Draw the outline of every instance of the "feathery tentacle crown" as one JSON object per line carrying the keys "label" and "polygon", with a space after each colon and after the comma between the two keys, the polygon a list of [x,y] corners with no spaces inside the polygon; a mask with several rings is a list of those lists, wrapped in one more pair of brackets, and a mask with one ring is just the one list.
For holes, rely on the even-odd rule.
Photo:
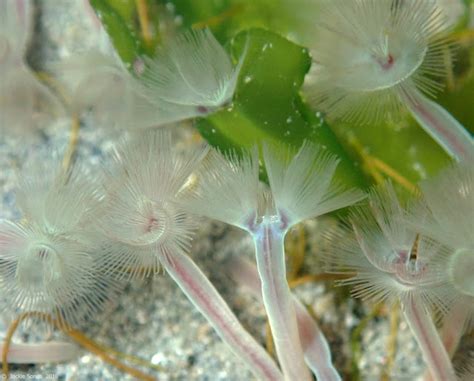
{"label": "feathery tentacle crown", "polygon": [[225,222],[252,232],[261,222],[279,223],[282,231],[303,220],[312,218],[349,205],[363,198],[362,192],[353,190],[345,191],[333,179],[338,160],[307,141],[298,151],[285,146],[274,146],[263,144],[263,157],[269,179],[270,189],[259,183],[258,151],[256,147],[240,156],[235,154],[226,156],[214,151],[204,164],[201,172],[198,176],[199,180],[198,188],[189,204],[189,208],[195,213]]}
{"label": "feathery tentacle crown", "polygon": [[17,194],[18,204],[24,215],[24,220],[18,223],[3,220],[0,224],[0,286],[12,309],[21,312],[38,312],[50,315],[66,327],[79,323],[84,319],[98,311],[110,294],[118,289],[116,283],[99,275],[99,264],[97,260],[97,242],[92,234],[86,228],[93,220],[101,197],[92,184],[83,179],[84,173],[81,168],[75,168],[63,173],[59,165],[37,162],[28,167],[20,180],[20,189]]}
{"label": "feathery tentacle crown", "polygon": [[320,13],[318,38],[313,47],[313,57],[315,61],[315,81],[310,87],[310,93],[318,107],[332,117],[359,123],[369,123],[385,118],[388,114],[395,117],[399,115],[403,97],[410,97],[419,90],[432,97],[440,88],[440,79],[446,72],[446,62],[443,56],[449,52],[446,34],[449,26],[443,13],[434,0],[413,0],[409,1],[391,0],[332,0],[326,2]]}
{"label": "feathery tentacle crown", "polygon": [[452,283],[458,293],[470,297],[470,304],[474,295],[474,283],[472,275],[474,271],[474,171],[471,159],[449,168],[443,171],[435,178],[421,184],[423,198],[408,218],[410,225],[432,238],[451,248],[452,252],[446,268]]}
{"label": "feathery tentacle crown", "polygon": [[5,0],[0,3],[0,65],[15,64],[22,62],[31,32],[31,24],[32,6],[27,0]]}
{"label": "feathery tentacle crown", "polygon": [[124,128],[142,128],[160,126],[208,114],[227,104],[232,100],[241,66],[245,57],[245,52],[235,67],[232,63],[231,58],[208,29],[191,31],[181,34],[167,42],[154,59],[143,58],[145,67],[133,75],[116,59],[101,53],[92,52],[57,65],[65,82],[71,87],[73,102],[71,106],[76,113],[91,109],[96,117],[105,125],[111,124]]}
{"label": "feathery tentacle crown", "polygon": [[7,130],[11,133],[19,135],[30,135],[35,131],[32,127],[52,115],[61,115],[63,110],[61,105],[49,89],[37,79],[25,62],[25,56],[32,30],[32,13],[33,5],[31,1],[23,0],[2,0],[0,4],[0,113],[1,117],[0,124],[0,130]]}
{"label": "feathery tentacle crown", "polygon": [[168,122],[175,121],[180,119],[205,115],[225,105],[232,100],[236,86],[239,73],[245,57],[245,52],[235,67],[234,67],[228,54],[209,30],[194,30],[179,35],[171,41],[160,51],[155,59],[145,61],[146,67],[141,80],[144,86],[144,91],[150,101],[161,108],[174,110],[168,117]]}
{"label": "feathery tentacle crown", "polygon": [[90,110],[97,121],[105,125],[110,124],[115,124],[120,120],[127,117],[133,107],[134,95],[131,89],[133,78],[124,66],[117,58],[98,51],[91,51],[79,56],[73,56],[61,62],[52,65],[53,69],[70,90],[70,102],[69,107],[72,113],[79,114]]}
{"label": "feathery tentacle crown", "polygon": [[99,229],[108,239],[106,253],[103,258],[107,269],[119,277],[147,276],[160,270],[160,256],[175,250],[188,252],[195,225],[180,205],[180,199],[189,178],[206,153],[206,149],[195,149],[181,154],[174,149],[171,134],[161,130],[142,134],[117,147],[105,177],[106,199],[104,212],[98,223]]}
{"label": "feathery tentacle crown", "polygon": [[[61,62],[52,64],[51,67],[65,85],[69,93],[69,105],[70,112],[76,115],[91,114],[96,122],[106,128],[115,127],[124,129],[153,127],[163,124],[169,111],[159,109],[154,105],[142,94],[138,79],[130,73],[118,57],[99,51],[90,51],[78,56],[73,56]],[[102,38],[106,31],[100,30],[98,38]]]}
{"label": "feathery tentacle crown", "polygon": [[346,274],[356,273],[352,277],[339,283],[353,285],[353,295],[376,302],[401,300],[407,303],[414,295],[422,299],[427,308],[436,307],[437,311],[445,313],[450,307],[453,299],[445,269],[450,252],[447,248],[433,240],[419,234],[402,222],[405,211],[398,200],[393,188],[389,183],[369,194],[369,208],[358,208],[352,212],[350,220],[353,230],[348,227],[339,227],[327,232],[325,237],[328,242],[328,251],[327,262],[329,271]]}

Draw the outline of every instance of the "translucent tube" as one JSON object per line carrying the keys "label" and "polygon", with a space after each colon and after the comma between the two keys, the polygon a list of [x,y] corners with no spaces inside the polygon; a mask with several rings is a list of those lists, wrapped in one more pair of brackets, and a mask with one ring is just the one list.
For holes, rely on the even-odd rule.
{"label": "translucent tube", "polygon": [[309,370],[305,364],[302,346],[299,335],[297,322],[293,299],[286,277],[286,271],[284,245],[284,232],[280,230],[277,223],[268,223],[262,222],[253,234],[256,251],[257,266],[261,281],[263,300],[272,332],[277,354],[285,379],[289,381],[308,381],[312,379]]}
{"label": "translucent tube", "polygon": [[402,303],[402,307],[404,315],[416,339],[433,380],[440,381],[454,381],[457,379],[450,359],[437,332],[431,317],[427,312],[423,306],[423,302],[414,296],[409,300]]}
{"label": "translucent tube", "polygon": [[162,254],[161,263],[168,273],[174,280],[189,299],[208,321],[223,340],[238,357],[243,360],[253,374],[260,380],[276,381],[283,380],[282,374],[273,360],[268,354],[242,326],[234,314],[215,288],[193,261],[185,254],[175,251]]}
{"label": "translucent tube", "polygon": [[437,103],[430,100],[419,91],[414,90],[408,94],[403,94],[402,97],[413,116],[425,131],[453,158],[458,161],[468,158],[474,151],[474,141],[470,134],[453,116]]}
{"label": "translucent tube", "polygon": [[[303,304],[293,294],[293,299],[297,320],[300,339],[303,348],[305,360],[311,370],[316,376],[318,380],[331,381],[341,381],[341,377],[333,365],[329,345],[326,339],[317,323],[311,316]],[[229,271],[232,278],[238,285],[246,289],[250,292],[258,299],[263,302],[261,291],[261,284],[257,270],[251,263],[241,258],[234,258],[229,265]]]}

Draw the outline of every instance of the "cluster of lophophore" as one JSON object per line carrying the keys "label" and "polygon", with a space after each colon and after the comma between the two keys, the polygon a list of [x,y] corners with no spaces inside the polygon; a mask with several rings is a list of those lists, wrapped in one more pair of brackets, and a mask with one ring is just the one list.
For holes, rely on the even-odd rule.
{"label": "cluster of lophophore", "polygon": [[[442,13],[431,0],[398,1],[386,0],[338,0],[325,3],[320,11],[320,33],[313,54],[315,60],[310,92],[317,105],[330,116],[361,122],[381,118],[384,111],[394,117],[405,105],[421,125],[459,162],[421,185],[421,193],[405,208],[389,183],[370,192],[368,197],[360,190],[346,190],[334,178],[338,160],[323,148],[308,142],[297,148],[257,141],[252,149],[226,154],[204,146],[178,153],[167,130],[141,130],[116,145],[113,153],[100,170],[45,160],[35,160],[25,165],[18,181],[17,204],[22,213],[21,221],[0,221],[0,285],[12,313],[27,313],[33,321],[53,319],[67,329],[96,314],[120,292],[123,281],[154,275],[162,269],[169,274],[227,344],[259,380],[311,380],[311,372],[320,380],[338,380],[342,378],[332,364],[330,349],[318,325],[290,291],[286,277],[284,238],[293,225],[359,203],[349,214],[345,222],[324,234],[326,271],[345,275],[342,284],[353,285],[354,295],[377,302],[399,303],[423,354],[431,378],[446,381],[457,379],[450,359],[463,333],[472,327],[474,286],[472,276],[474,269],[474,192],[473,146],[471,137],[449,113],[425,96],[437,89],[435,78],[443,72],[447,44]],[[109,58],[97,53],[61,66],[70,80],[72,99],[66,110],[78,114],[91,107],[95,115],[112,123],[124,123],[127,128],[156,126],[207,114],[231,103],[248,46],[236,66],[208,30],[189,32],[174,38],[160,51],[156,60],[139,59],[130,72]],[[255,245],[256,269],[238,259],[233,262],[235,279],[257,288],[268,316],[279,366],[244,328],[211,283],[188,255],[199,217],[213,218],[249,232]],[[53,95],[40,86],[22,62],[27,38],[22,35],[31,2],[7,0],[1,3],[0,63],[4,73],[17,73],[25,81],[18,93],[15,80],[5,82],[11,89],[1,97],[0,111],[9,118],[1,127],[30,124],[33,94],[52,99]],[[261,182],[260,166],[265,169],[267,182]],[[436,331],[436,320],[444,323],[440,332]]]}
{"label": "cluster of lophophore", "polygon": [[[269,184],[259,181],[259,156],[256,148],[240,155],[226,155],[204,147],[177,153],[169,133],[159,129],[120,143],[100,174],[77,165],[65,170],[59,165],[36,161],[22,174],[16,197],[24,218],[18,222],[2,221],[0,229],[0,285],[13,311],[30,312],[33,319],[55,318],[67,328],[96,313],[120,290],[120,283],[131,278],[151,276],[163,269],[168,273],[234,352],[260,380],[311,379],[309,368],[321,380],[341,379],[332,364],[329,347],[316,323],[291,293],[286,278],[284,238],[290,228],[301,221],[319,216],[363,200],[364,192],[344,189],[333,178],[338,159],[307,142],[296,152],[286,147],[263,144],[263,158]],[[422,185],[422,194],[407,210],[399,202],[392,186],[387,184],[370,192],[367,203],[355,207],[344,224],[325,233],[327,271],[344,274],[348,277],[340,283],[353,285],[354,295],[375,301],[400,302],[402,310],[419,344],[433,379],[454,381],[455,375],[450,359],[464,331],[470,328],[474,313],[472,273],[474,266],[474,170],[471,163],[461,162]],[[209,217],[238,227],[248,232],[254,240],[258,279],[253,268],[235,258],[232,271],[242,283],[258,285],[269,320],[282,374],[269,355],[245,330],[217,291],[188,255],[198,216]],[[443,320],[441,336],[437,332],[433,316]]]}
{"label": "cluster of lophophore", "polygon": [[[60,102],[50,90],[35,77],[25,62],[25,56],[30,40],[32,28],[32,2],[25,0],[6,0],[0,3],[0,112],[2,119],[0,130],[24,136],[35,132],[34,126],[46,116],[75,115],[91,112],[100,124],[135,131],[208,115],[232,103],[239,79],[239,73],[247,58],[248,43],[244,48],[239,60],[235,63],[209,30],[173,31],[158,49],[155,58],[137,57],[128,66],[118,59],[98,20],[97,39],[104,42],[98,50],[75,55],[62,62],[50,63],[48,67],[64,86],[62,93],[68,94]],[[310,47],[313,58],[312,70],[305,80],[304,93],[317,109],[324,112],[329,120],[342,120],[354,123],[374,124],[383,119],[398,120],[408,110],[420,125],[452,158],[458,160],[468,157],[474,146],[473,139],[463,126],[446,110],[430,99],[443,87],[443,80],[451,67],[453,42],[449,33],[452,25],[435,0],[417,0],[409,2],[394,0],[314,0],[318,9],[314,22],[315,37]]]}

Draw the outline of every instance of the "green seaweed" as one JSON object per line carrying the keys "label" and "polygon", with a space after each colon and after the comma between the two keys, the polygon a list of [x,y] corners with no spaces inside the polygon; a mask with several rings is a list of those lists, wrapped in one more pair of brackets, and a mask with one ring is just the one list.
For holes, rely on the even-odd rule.
{"label": "green seaweed", "polygon": [[211,144],[224,150],[251,146],[261,141],[285,143],[296,146],[300,146],[305,139],[325,147],[341,159],[338,175],[339,179],[347,185],[364,187],[366,183],[360,170],[346,153],[327,123],[315,114],[302,99],[299,93],[305,76],[311,65],[311,60],[307,49],[293,43],[272,32],[261,29],[253,29],[240,33],[229,43],[234,60],[238,60],[241,54],[246,54],[232,105],[208,117],[197,121],[196,126],[206,140]]}

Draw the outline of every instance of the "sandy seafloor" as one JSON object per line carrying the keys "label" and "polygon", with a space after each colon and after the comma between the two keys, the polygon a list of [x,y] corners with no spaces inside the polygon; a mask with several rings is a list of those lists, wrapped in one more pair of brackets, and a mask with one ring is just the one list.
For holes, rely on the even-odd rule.
{"label": "sandy seafloor", "polygon": [[[81,328],[87,334],[102,344],[162,366],[163,372],[152,372],[158,380],[235,381],[253,380],[252,376],[232,354],[169,277],[161,275],[153,279],[133,281],[117,301],[108,307],[105,314]],[[219,223],[203,221],[193,245],[192,256],[216,286],[249,331],[263,343],[265,332],[265,320],[262,306],[234,285],[226,274],[225,259],[234,254],[252,256],[251,240],[242,232]],[[40,69],[53,62],[81,51],[97,48],[99,44],[94,24],[89,15],[84,12],[84,2],[80,0],[42,0],[36,2],[37,8],[35,33],[29,56],[32,65]],[[336,363],[341,370],[350,356],[349,333],[370,309],[351,300],[338,298],[331,285],[322,283],[303,285],[294,291],[307,304],[313,307],[330,342]],[[14,202],[15,172],[21,170],[22,163],[31,155],[48,155],[52,149],[63,149],[68,142],[70,119],[64,118],[43,127],[42,138],[34,142],[0,136],[0,218],[19,218]],[[132,379],[84,350],[79,357],[68,363],[58,364],[13,366],[12,379],[47,380],[52,375],[59,380],[127,380]],[[372,321],[363,332],[362,341],[363,354],[359,364],[364,380],[378,380],[386,359],[386,346],[389,323],[385,316]],[[422,370],[421,357],[406,324],[402,320],[399,329],[397,354],[392,380],[415,380]],[[118,133],[108,131],[85,120],[81,129],[78,150],[78,159],[97,166],[104,153],[110,149],[112,140],[118,137]],[[307,237],[306,272],[317,273],[318,227],[315,222],[308,222],[305,226]],[[68,340],[65,336],[56,332],[48,337],[21,326],[15,337],[15,341],[36,342],[47,339]],[[177,133],[182,148],[191,141],[189,128],[181,127]],[[5,333],[10,317],[4,314],[0,320],[0,329]]]}

